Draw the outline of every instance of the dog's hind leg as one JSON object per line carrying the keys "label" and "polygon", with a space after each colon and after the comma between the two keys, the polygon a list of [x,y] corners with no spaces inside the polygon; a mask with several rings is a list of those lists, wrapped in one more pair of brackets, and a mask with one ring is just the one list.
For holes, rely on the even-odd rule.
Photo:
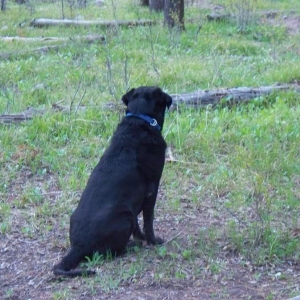
{"label": "dog's hind leg", "polygon": [[87,270],[71,270],[75,268],[76,268],[79,263],[84,259],[86,255],[81,251],[73,247],[69,252],[62,260],[61,262],[53,267],[53,273],[56,275],[60,275],[69,277],[86,276],[94,275],[97,274],[93,271]]}
{"label": "dog's hind leg", "polygon": [[142,241],[146,240],[144,233],[142,232],[140,227],[138,221],[137,217],[135,217],[135,227],[132,234],[134,240],[129,240],[129,242],[127,244],[126,250],[129,251],[135,248],[136,247],[142,247],[143,244]]}

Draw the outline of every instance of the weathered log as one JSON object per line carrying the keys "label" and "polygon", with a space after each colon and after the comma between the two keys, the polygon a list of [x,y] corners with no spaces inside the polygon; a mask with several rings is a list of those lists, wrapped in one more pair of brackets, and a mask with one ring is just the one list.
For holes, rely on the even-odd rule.
{"label": "weathered log", "polygon": [[171,95],[173,99],[173,105],[178,105],[182,103],[186,105],[199,108],[202,107],[206,107],[210,104],[213,108],[222,101],[226,105],[231,106],[234,104],[247,103],[253,99],[271,94],[279,91],[294,90],[297,92],[300,92],[300,85],[296,84],[286,84],[282,85],[264,86],[256,88],[248,87],[241,87],[225,89],[207,90],[201,90],[196,92],[185,94],[175,94]]}
{"label": "weathered log", "polygon": [[[176,107],[181,104],[197,108],[205,108],[209,106],[215,107],[225,98],[224,105],[232,106],[234,104],[238,104],[247,103],[256,98],[278,92],[290,90],[300,93],[300,84],[286,84],[284,85],[265,86],[256,88],[248,87],[240,87],[228,89],[203,90],[187,94],[171,94],[173,101],[172,106]],[[50,110],[41,110],[30,108],[23,112],[15,114],[6,114],[0,115],[0,122],[7,123],[19,122],[29,120],[34,116],[43,114]],[[52,105],[52,110],[61,111],[70,114],[70,108],[65,107],[55,104]],[[101,109],[110,109],[110,104],[105,104]],[[111,109],[115,110],[115,105],[113,105]],[[85,109],[85,107],[81,107],[81,109]]]}
{"label": "weathered log", "polygon": [[29,25],[35,27],[59,26],[87,26],[108,27],[112,27],[119,26],[126,27],[143,26],[147,26],[156,24],[157,22],[153,20],[144,20],[122,21],[115,20],[111,21],[91,21],[81,20],[59,19],[53,19],[40,18],[36,19],[33,19],[30,23]]}
{"label": "weathered log", "polygon": [[[65,43],[58,45],[52,45],[44,46],[27,50],[17,51],[10,52],[0,53],[0,59],[10,59],[18,57],[26,56],[30,54],[44,54],[50,51],[56,51],[60,48],[69,45]],[[24,38],[24,40],[20,37],[16,40],[28,41],[26,40],[28,39],[31,41],[82,41],[88,43],[88,44],[99,41],[104,41],[105,39],[103,36],[99,35],[90,35],[92,36],[87,36],[80,38],[81,37],[69,38],[61,38],[63,39],[58,38]],[[8,40],[10,39],[9,37]]]}
{"label": "weathered log", "polygon": [[88,43],[92,43],[98,41],[104,41],[105,37],[101,35],[87,35],[89,36],[69,37],[22,37],[18,36],[10,37],[0,37],[1,42],[2,41],[11,42],[17,41],[24,42],[39,42],[68,41],[75,41],[73,40],[83,41]]}

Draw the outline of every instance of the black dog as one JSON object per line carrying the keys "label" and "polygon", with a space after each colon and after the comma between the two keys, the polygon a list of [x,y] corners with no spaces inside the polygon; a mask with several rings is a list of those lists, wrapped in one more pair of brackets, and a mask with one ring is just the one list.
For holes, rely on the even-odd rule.
{"label": "black dog", "polygon": [[[164,121],[165,108],[171,106],[172,98],[158,87],[141,87],[131,90],[123,96],[122,100],[127,107],[126,114],[118,126],[112,138],[110,145],[91,174],[78,206],[73,213],[70,220],[70,236],[71,248],[69,252],[60,263],[54,266],[53,271],[55,275],[74,276],[91,275],[96,273],[92,271],[72,270],[86,257],[90,257],[96,252],[104,255],[109,251],[114,255],[119,255],[125,252],[131,234],[135,240],[146,240],[148,244],[160,244],[164,242],[161,238],[155,237],[153,229],[154,208],[158,191],[158,188],[164,165],[166,145],[161,133]],[[143,211],[144,227],[144,232],[142,232],[137,221],[137,216]]]}

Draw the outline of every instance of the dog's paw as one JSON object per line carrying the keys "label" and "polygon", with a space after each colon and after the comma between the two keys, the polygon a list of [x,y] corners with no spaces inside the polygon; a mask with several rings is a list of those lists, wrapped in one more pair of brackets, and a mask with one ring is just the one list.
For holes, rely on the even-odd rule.
{"label": "dog's paw", "polygon": [[155,240],[156,240],[156,244],[159,245],[163,244],[164,242],[164,240],[162,238],[158,237],[156,237]]}
{"label": "dog's paw", "polygon": [[148,245],[160,245],[164,243],[164,240],[163,239],[159,237],[154,237],[156,238],[147,241]]}

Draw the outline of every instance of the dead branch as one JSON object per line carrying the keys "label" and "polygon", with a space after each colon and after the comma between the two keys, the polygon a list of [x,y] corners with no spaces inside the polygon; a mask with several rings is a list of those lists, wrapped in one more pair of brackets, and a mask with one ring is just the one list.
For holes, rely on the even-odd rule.
{"label": "dead branch", "polygon": [[111,27],[120,26],[125,27],[144,26],[148,26],[156,24],[156,21],[150,20],[144,20],[122,21],[115,20],[111,21],[91,21],[81,20],[59,19],[55,19],[37,18],[39,19],[34,19],[30,22],[30,26],[37,27],[58,26],[64,25],[65,26],[88,26],[107,27]]}

